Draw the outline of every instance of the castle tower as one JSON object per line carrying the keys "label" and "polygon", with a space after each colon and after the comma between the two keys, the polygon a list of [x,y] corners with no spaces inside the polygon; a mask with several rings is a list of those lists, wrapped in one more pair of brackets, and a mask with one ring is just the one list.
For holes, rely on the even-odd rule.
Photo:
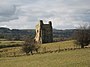
{"label": "castle tower", "polygon": [[52,22],[50,20],[48,24],[44,24],[43,21],[44,20],[40,20],[39,24],[36,25],[36,32],[35,41],[39,43],[48,43],[53,42],[53,35]]}

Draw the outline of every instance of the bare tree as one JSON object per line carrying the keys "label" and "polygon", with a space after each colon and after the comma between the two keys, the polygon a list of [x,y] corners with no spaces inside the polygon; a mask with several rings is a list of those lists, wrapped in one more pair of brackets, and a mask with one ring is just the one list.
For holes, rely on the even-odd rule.
{"label": "bare tree", "polygon": [[84,25],[85,26],[80,26],[79,29],[76,30],[74,34],[74,37],[76,41],[75,43],[81,46],[81,48],[84,48],[84,46],[88,46],[90,43],[90,26]]}
{"label": "bare tree", "polygon": [[28,38],[27,39],[26,37],[25,42],[23,45],[22,50],[27,54],[25,55],[29,55],[29,53],[30,51],[33,56],[33,51],[39,52],[38,51],[38,50],[40,47],[41,46],[35,43],[34,39]]}

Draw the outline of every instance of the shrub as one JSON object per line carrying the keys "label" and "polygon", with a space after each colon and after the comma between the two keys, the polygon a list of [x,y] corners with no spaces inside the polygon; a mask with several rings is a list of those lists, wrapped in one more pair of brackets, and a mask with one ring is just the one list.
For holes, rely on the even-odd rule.
{"label": "shrub", "polygon": [[26,54],[26,55],[30,55],[29,54],[30,51],[33,56],[33,51],[39,52],[38,51],[38,50],[40,47],[40,45],[36,44],[34,40],[35,39],[31,39],[29,38],[25,40],[25,42],[22,47],[23,52],[27,53]]}

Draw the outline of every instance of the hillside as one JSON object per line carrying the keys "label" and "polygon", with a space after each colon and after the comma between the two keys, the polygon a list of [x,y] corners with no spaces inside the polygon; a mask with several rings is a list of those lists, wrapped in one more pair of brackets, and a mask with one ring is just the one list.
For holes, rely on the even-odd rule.
{"label": "hillside", "polygon": [[58,53],[52,53],[40,54],[27,56],[17,57],[12,57],[0,58],[0,67],[90,67],[90,49],[89,48],[87,49],[82,49],[70,51],[66,51]]}
{"label": "hillside", "polygon": [[0,30],[0,39],[15,40],[21,40],[25,37],[27,36],[31,36],[33,38],[35,35],[35,30],[33,29],[22,29],[24,30],[16,29],[12,29],[1,27]]}
{"label": "hillside", "polygon": [[[0,39],[4,39],[13,40],[22,40],[24,37],[29,36],[32,38],[36,37],[35,36],[35,29],[12,29],[1,27],[0,28]],[[61,30],[53,29],[53,37],[54,39],[57,38],[55,39],[60,38],[58,39],[63,38],[69,38],[74,34],[72,33],[76,30],[74,29]]]}

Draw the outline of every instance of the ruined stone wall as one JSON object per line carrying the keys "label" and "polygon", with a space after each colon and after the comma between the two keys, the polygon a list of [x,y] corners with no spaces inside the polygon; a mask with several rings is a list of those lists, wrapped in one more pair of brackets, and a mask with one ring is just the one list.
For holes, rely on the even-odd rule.
{"label": "ruined stone wall", "polygon": [[53,37],[52,26],[52,22],[50,20],[49,24],[44,24],[42,20],[39,21],[41,22],[37,25],[36,26],[36,34],[35,41],[39,43],[48,43],[53,42]]}

